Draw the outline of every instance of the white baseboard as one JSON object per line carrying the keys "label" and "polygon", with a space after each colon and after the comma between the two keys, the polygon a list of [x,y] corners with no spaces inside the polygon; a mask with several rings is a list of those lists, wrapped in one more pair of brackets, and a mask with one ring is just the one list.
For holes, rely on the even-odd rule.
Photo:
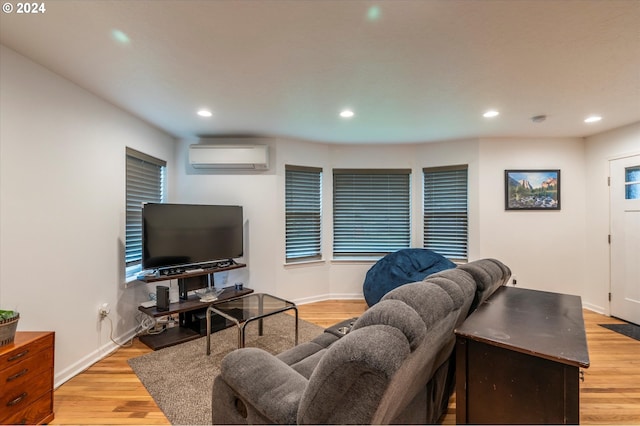
{"label": "white baseboard", "polygon": [[604,315],[609,316],[609,313],[608,313],[606,308],[601,306],[596,305],[589,303],[583,302],[583,308],[587,309],[594,312]]}
{"label": "white baseboard", "polygon": [[[56,389],[63,384],[74,377],[87,369],[97,362],[108,356],[120,347],[115,343],[110,341],[89,354],[59,373],[55,374],[54,379],[54,389]],[[123,344],[131,339],[135,336],[136,330],[135,328],[115,339],[118,343]]]}
{"label": "white baseboard", "polygon": [[298,305],[303,305],[311,303],[320,302],[330,300],[364,300],[364,296],[360,293],[346,294],[343,293],[339,294],[333,294],[329,293],[331,294],[327,294],[310,297],[291,300]]}

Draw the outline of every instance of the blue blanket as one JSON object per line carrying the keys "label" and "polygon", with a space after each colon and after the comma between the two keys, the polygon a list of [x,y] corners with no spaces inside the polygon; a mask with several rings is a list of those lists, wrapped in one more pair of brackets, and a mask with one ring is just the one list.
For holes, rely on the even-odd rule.
{"label": "blue blanket", "polygon": [[374,264],[367,272],[363,286],[365,299],[369,307],[373,306],[388,292],[402,285],[422,280],[429,275],[447,269],[456,268],[455,264],[443,256],[431,250],[425,249],[412,248],[410,249],[403,249],[387,255]]}

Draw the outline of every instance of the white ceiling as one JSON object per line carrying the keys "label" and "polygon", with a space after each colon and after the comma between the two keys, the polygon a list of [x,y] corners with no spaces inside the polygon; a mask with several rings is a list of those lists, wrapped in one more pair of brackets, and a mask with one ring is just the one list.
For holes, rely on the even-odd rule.
{"label": "white ceiling", "polygon": [[[46,12],[36,14],[0,13],[0,42],[116,105],[178,137],[231,134],[282,136],[329,142],[424,142],[476,137],[581,137],[640,121],[640,0],[419,0],[345,1],[321,0],[89,1],[44,0]],[[114,29],[127,34],[130,43],[118,43],[111,34]],[[348,121],[337,116],[343,108],[352,108],[356,115]],[[213,116],[205,120],[195,114],[200,107],[211,108]],[[481,114],[491,108],[499,110],[501,115],[489,121]],[[586,124],[582,121],[592,113],[604,117],[599,123]],[[543,113],[549,118],[536,124],[530,118]]]}

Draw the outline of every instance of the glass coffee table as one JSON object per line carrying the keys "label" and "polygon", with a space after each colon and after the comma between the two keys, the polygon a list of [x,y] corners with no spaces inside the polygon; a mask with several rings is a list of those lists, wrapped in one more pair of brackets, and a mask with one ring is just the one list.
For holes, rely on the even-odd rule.
{"label": "glass coffee table", "polygon": [[206,353],[210,356],[211,324],[211,317],[212,313],[217,314],[233,322],[238,327],[238,348],[243,348],[245,345],[245,329],[248,324],[254,321],[258,321],[258,335],[263,336],[263,319],[269,316],[281,313],[289,310],[293,310],[295,314],[295,345],[298,345],[298,311],[295,303],[289,301],[275,296],[264,293],[252,293],[243,296],[209,306],[206,312],[207,335],[206,336]]}

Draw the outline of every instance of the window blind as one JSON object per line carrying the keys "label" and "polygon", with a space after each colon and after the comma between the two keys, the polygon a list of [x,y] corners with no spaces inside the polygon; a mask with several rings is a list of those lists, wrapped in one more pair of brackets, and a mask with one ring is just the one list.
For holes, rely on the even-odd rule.
{"label": "window blind", "polygon": [[410,169],[333,169],[333,221],[334,225],[333,247],[334,257],[380,256],[410,246]]}
{"label": "window blind", "polygon": [[317,168],[285,165],[285,195],[286,237],[286,262],[298,262],[322,258],[321,245],[321,188],[322,168]]}
{"label": "window blind", "polygon": [[126,152],[126,219],[125,242],[125,251],[126,277],[130,276],[141,270],[142,248],[142,207],[144,203],[152,202],[156,203],[165,202],[164,183],[166,162],[127,147]]}
{"label": "window blind", "polygon": [[423,169],[424,177],[424,226],[423,243],[425,248],[430,249],[452,260],[466,261],[468,257],[468,165],[455,166]]}

